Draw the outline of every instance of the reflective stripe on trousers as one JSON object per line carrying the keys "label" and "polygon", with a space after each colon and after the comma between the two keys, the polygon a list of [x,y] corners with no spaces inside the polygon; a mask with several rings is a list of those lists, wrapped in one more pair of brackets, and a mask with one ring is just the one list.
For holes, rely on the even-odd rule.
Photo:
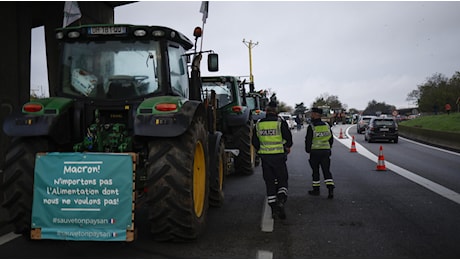
{"label": "reflective stripe on trousers", "polygon": [[276,202],[277,198],[277,196],[268,196],[267,198],[269,206],[270,204],[274,204]]}

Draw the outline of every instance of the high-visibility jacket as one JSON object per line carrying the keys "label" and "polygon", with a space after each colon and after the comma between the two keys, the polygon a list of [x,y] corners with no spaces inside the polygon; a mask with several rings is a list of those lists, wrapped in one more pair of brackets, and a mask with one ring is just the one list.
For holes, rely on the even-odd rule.
{"label": "high-visibility jacket", "polygon": [[260,142],[260,148],[258,152],[260,154],[283,154],[284,152],[283,140],[281,130],[281,123],[278,119],[277,121],[261,121],[257,122],[256,126],[257,136]]}
{"label": "high-visibility jacket", "polygon": [[328,124],[323,124],[321,125],[311,126],[313,131],[313,136],[311,149],[314,150],[320,150],[331,149],[331,146],[328,139],[332,138],[330,128]]}

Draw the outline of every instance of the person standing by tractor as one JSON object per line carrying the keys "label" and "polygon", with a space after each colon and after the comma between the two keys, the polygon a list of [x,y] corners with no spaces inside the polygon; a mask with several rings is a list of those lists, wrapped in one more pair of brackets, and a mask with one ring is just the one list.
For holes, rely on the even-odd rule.
{"label": "person standing by tractor", "polygon": [[321,120],[322,110],[323,109],[314,107],[311,111],[311,123],[308,127],[305,139],[305,150],[310,156],[309,162],[312,169],[312,189],[308,193],[313,196],[317,196],[320,195],[320,166],[323,173],[325,183],[329,193],[327,198],[332,199],[333,197],[333,191],[335,187],[330,169],[330,162],[331,150],[333,143],[332,131],[329,125]]}
{"label": "person standing by tractor", "polygon": [[270,102],[266,109],[266,117],[258,121],[254,129],[252,142],[262,162],[263,177],[265,182],[268,203],[272,210],[272,216],[275,218],[285,219],[286,217],[284,206],[287,200],[288,184],[287,157],[293,144],[291,132],[286,122],[277,116],[277,106],[276,102]]}

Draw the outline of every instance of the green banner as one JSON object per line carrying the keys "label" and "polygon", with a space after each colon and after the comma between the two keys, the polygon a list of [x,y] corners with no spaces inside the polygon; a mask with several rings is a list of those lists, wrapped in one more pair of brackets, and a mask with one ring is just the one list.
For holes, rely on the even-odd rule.
{"label": "green banner", "polygon": [[126,241],[127,230],[132,228],[133,173],[133,164],[131,155],[127,154],[97,153],[50,153],[36,156],[33,205],[32,214],[32,228],[41,228],[41,239],[74,240],[115,241]]}

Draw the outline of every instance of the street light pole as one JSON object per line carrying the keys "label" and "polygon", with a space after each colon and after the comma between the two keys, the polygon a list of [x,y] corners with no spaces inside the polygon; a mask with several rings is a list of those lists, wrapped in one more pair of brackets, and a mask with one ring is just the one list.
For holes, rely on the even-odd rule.
{"label": "street light pole", "polygon": [[249,59],[250,77],[250,92],[254,92],[254,80],[252,72],[252,48],[253,48],[258,45],[258,42],[254,43],[251,39],[249,42],[244,39],[243,38],[243,43],[248,47],[249,51]]}

